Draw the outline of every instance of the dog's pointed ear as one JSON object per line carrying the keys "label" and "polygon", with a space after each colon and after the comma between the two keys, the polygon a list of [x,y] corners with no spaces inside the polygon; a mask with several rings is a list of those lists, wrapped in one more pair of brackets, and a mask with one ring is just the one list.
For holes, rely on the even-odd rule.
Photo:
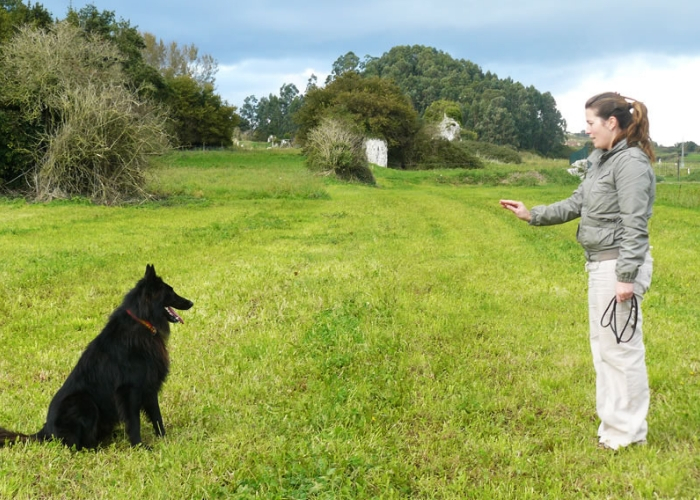
{"label": "dog's pointed ear", "polygon": [[155,269],[153,265],[149,264],[147,264],[145,273],[144,277],[148,279],[153,278],[156,276]]}

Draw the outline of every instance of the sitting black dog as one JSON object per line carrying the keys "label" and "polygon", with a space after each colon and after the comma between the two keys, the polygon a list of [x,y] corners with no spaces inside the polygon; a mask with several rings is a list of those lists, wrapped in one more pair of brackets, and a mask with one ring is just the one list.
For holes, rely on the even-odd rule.
{"label": "sitting black dog", "polygon": [[25,435],[0,428],[0,446],[17,441],[58,439],[68,446],[78,448],[95,448],[109,437],[118,423],[124,421],[132,447],[141,444],[140,413],[142,409],[151,421],[158,436],[165,436],[165,431],[158,400],[158,394],[169,371],[169,359],[166,345],[170,332],[170,323],[183,323],[182,318],[172,309],[189,310],[194,302],[180,296],[157,275],[153,266],[148,265],[144,276],[125,297],[122,304],[113,312],[101,333],[89,344],[63,385],[52,399],[44,427],[34,435]]}

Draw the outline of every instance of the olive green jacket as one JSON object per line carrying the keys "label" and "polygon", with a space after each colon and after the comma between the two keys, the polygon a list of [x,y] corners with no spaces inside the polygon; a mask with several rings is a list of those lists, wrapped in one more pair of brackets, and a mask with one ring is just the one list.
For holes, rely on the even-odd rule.
{"label": "olive green jacket", "polygon": [[639,147],[628,147],[625,139],[608,151],[597,149],[588,157],[588,166],[584,180],[569,198],[547,206],[536,206],[531,211],[531,225],[541,226],[564,223],[580,217],[576,240],[583,246],[588,261],[597,261],[617,258],[616,271],[618,282],[634,282],[639,268],[642,264],[649,249],[648,222],[652,214],[652,208],[655,197],[655,175],[646,154]]}

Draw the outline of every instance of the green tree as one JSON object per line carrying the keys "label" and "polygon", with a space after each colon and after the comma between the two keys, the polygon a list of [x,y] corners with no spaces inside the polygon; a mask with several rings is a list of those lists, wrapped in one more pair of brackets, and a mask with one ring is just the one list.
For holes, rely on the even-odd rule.
{"label": "green tree", "polygon": [[461,124],[462,122],[462,111],[461,107],[458,103],[451,101],[441,99],[431,103],[425,111],[423,115],[424,120],[429,123],[440,123],[444,118],[446,116],[455,120]]}
{"label": "green tree", "polygon": [[191,147],[215,146],[226,147],[232,144],[233,129],[238,125],[240,119],[235,112],[236,108],[228,105],[214,91],[213,85],[209,84],[202,85],[191,77],[187,75],[181,75],[168,80],[171,96],[168,101],[174,129],[174,134],[177,138],[180,146]]}
{"label": "green tree", "polygon": [[303,105],[295,115],[295,119],[299,125],[297,139],[303,146],[310,130],[316,128],[324,118],[333,117],[347,119],[356,125],[361,133],[367,137],[384,139],[387,143],[390,157],[399,162],[403,161],[403,153],[411,141],[419,127],[417,114],[410,101],[392,81],[377,77],[364,78],[353,70],[335,79],[325,87],[312,89],[305,96]]}
{"label": "green tree", "polygon": [[[32,149],[34,145],[32,138],[38,135],[41,129],[37,120],[28,120],[19,106],[6,101],[0,104],[0,171],[0,183],[26,185],[21,176],[30,169],[33,162]],[[17,32],[20,27],[28,26],[40,29],[48,29],[53,23],[51,15],[41,4],[25,4],[19,0],[0,0],[0,50]],[[4,83],[0,75],[0,86]]]}
{"label": "green tree", "polygon": [[271,94],[267,97],[263,97],[258,100],[255,96],[248,96],[244,101],[241,111],[242,118],[245,122],[245,128],[253,131],[253,139],[260,141],[265,141],[271,136],[290,139],[295,136],[298,126],[293,119],[294,115],[302,105],[303,98],[294,84],[285,83],[280,89],[279,95]]}
{"label": "green tree", "polygon": [[491,100],[486,107],[485,111],[476,126],[475,129],[480,139],[484,141],[499,145],[512,145],[517,146],[517,137],[514,120],[505,105],[505,98],[498,97]]}
{"label": "green tree", "polygon": [[156,68],[147,63],[143,57],[145,43],[143,38],[136,28],[132,27],[129,22],[123,19],[117,20],[114,12],[105,10],[100,12],[94,5],[89,4],[77,11],[70,7],[66,18],[67,22],[80,29],[87,35],[95,36],[114,43],[123,57],[120,62],[127,79],[126,84],[139,92],[142,96],[155,98],[161,102],[167,98],[167,87],[163,78]]}
{"label": "green tree", "polygon": [[423,113],[431,103],[440,99],[456,102],[463,102],[463,92],[469,88],[474,83],[482,80],[484,75],[480,67],[470,61],[454,59],[446,53],[433,48],[419,45],[411,46],[396,46],[379,58],[370,59],[365,65],[364,75],[369,77],[376,76],[394,80],[401,90],[409,96],[415,108],[419,113]]}
{"label": "green tree", "polygon": [[46,29],[52,25],[53,21],[50,13],[40,4],[31,4],[31,1],[26,5],[20,0],[0,0],[0,44],[9,39],[15,34],[17,28],[27,25],[38,28]]}
{"label": "green tree", "polygon": [[233,131],[241,122],[241,117],[236,114],[236,108],[231,106],[216,94],[214,84],[218,66],[216,61],[211,55],[201,54],[194,44],[180,46],[175,42],[167,43],[149,33],[143,33],[144,44],[141,53],[145,63],[156,70],[164,80],[166,89],[162,100],[168,105],[173,121],[173,129],[178,145],[186,147],[199,147],[207,145],[226,147],[232,144]]}
{"label": "green tree", "polygon": [[36,145],[34,139],[42,130],[38,121],[27,119],[20,107],[6,102],[1,102],[0,110],[0,186],[5,185],[11,188],[27,185],[26,181],[22,178],[30,171],[34,161],[33,149]]}
{"label": "green tree", "polygon": [[241,129],[245,131],[257,129],[258,121],[257,111],[258,99],[253,95],[251,95],[246,97],[239,111],[241,119]]}
{"label": "green tree", "polygon": [[351,51],[340,57],[332,64],[331,72],[328,76],[325,83],[327,84],[346,73],[350,71],[358,72],[358,69],[360,65],[360,58]]}

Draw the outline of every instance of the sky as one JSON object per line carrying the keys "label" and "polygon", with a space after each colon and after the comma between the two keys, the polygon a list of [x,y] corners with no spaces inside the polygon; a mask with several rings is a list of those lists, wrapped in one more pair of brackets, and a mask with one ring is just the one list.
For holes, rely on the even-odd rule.
{"label": "sky", "polygon": [[509,78],[553,95],[570,132],[580,132],[585,129],[584,106],[586,99],[603,91],[615,91],[645,103],[649,110],[651,139],[662,145],[670,146],[686,140],[700,144],[700,100],[697,89],[700,81],[700,2],[684,0],[528,0],[343,0],[245,0],[38,0],[55,18],[64,19],[70,6],[77,11],[89,3],[101,11],[111,11],[141,31],[148,32],[167,43],[190,44],[217,60],[216,91],[229,104],[240,107],[247,96],[278,95],[283,84],[293,83],[302,93],[312,73],[322,85],[335,60],[351,51],[362,59],[366,56],[379,57],[398,45],[422,45],[436,48],[457,59],[466,59],[502,78]]}

